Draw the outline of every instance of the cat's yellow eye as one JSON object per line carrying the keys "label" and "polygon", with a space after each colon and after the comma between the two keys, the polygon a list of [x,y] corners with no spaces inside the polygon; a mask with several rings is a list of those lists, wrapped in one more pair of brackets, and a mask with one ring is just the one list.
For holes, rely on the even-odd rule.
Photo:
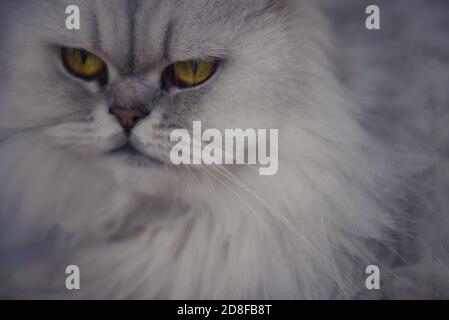
{"label": "cat's yellow eye", "polygon": [[91,53],[85,50],[81,49],[72,49],[62,48],[62,58],[65,66],[72,74],[76,76],[87,80],[91,80],[99,78],[103,73],[104,75],[106,69],[106,65],[104,61],[98,57]]}
{"label": "cat's yellow eye", "polygon": [[214,73],[216,69],[217,63],[213,61],[209,61],[198,59],[193,60],[185,61],[178,62],[172,65],[172,72],[174,76],[176,83],[181,86],[188,87],[196,86],[201,84],[208,80]]}

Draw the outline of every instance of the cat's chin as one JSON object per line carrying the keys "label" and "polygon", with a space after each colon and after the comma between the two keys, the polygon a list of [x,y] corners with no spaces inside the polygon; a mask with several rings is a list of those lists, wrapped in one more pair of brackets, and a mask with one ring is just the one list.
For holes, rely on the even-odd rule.
{"label": "cat's chin", "polygon": [[113,178],[118,187],[125,189],[128,191],[154,196],[160,194],[162,196],[173,189],[172,184],[178,183],[179,175],[177,168],[171,164],[158,157],[153,157],[144,153],[129,145],[127,144],[102,154],[97,164],[107,170],[109,176]]}

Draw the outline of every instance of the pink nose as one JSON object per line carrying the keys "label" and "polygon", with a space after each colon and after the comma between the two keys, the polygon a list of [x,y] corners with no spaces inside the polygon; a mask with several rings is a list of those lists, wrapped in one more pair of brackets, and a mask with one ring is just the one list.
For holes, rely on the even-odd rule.
{"label": "pink nose", "polygon": [[144,111],[136,108],[129,108],[115,107],[109,109],[109,112],[117,118],[120,124],[127,133],[128,133],[134,128],[137,123],[149,114]]}

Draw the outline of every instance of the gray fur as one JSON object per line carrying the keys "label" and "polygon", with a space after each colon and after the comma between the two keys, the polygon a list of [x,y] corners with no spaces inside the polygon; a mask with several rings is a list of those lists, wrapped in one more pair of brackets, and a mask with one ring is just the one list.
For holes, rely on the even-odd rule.
{"label": "gray fur", "polygon": [[[441,10],[446,6],[445,2],[417,0],[407,2],[410,12],[400,11],[405,1],[383,2],[383,30],[375,34],[364,30],[364,7],[360,1],[269,0],[199,0],[127,1],[55,0],[42,2],[23,0],[15,2],[1,1],[2,31],[0,94],[0,270],[0,295],[7,297],[80,298],[381,298],[443,297],[447,291],[447,210],[441,205],[447,185],[445,120],[449,100],[446,91],[448,82],[447,45],[440,27],[449,25]],[[261,177],[250,167],[172,167],[169,162],[169,133],[175,128],[190,128],[193,120],[201,120],[205,126],[217,128],[279,128],[279,173],[272,177]],[[169,63],[198,57],[212,57],[224,60],[211,80],[196,89],[161,91],[160,74]],[[64,69],[59,58],[59,46],[80,47],[95,53],[108,63],[111,81],[105,88],[73,78]],[[131,140],[141,152],[158,160],[153,162],[112,152],[127,140],[117,122],[106,110],[116,105],[145,107],[152,114],[135,128]],[[365,267],[370,264],[382,266],[383,288],[378,296],[364,287]],[[81,266],[82,290],[75,292],[65,290],[65,267],[71,263]],[[78,4],[83,12],[80,32],[64,30],[66,5]],[[415,12],[421,12],[425,27],[419,30]]]}

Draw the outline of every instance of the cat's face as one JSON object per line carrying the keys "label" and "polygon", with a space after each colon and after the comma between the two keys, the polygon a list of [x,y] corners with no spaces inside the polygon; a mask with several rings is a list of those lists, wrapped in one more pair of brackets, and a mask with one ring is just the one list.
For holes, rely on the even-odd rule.
{"label": "cat's face", "polygon": [[[7,59],[8,71],[2,114],[2,127],[12,132],[32,128],[45,128],[45,138],[84,155],[114,158],[130,171],[136,166],[156,166],[170,163],[170,133],[177,128],[191,128],[193,121],[201,120],[205,127],[222,129],[227,128],[273,128],[279,125],[282,106],[278,102],[280,86],[288,78],[282,56],[288,54],[285,48],[287,39],[282,21],[282,6],[276,1],[149,0],[145,1],[65,1],[61,0],[40,2],[30,1],[17,12],[11,9],[17,19],[14,30],[10,30]],[[81,30],[65,29],[66,7],[73,4],[80,8]]]}

